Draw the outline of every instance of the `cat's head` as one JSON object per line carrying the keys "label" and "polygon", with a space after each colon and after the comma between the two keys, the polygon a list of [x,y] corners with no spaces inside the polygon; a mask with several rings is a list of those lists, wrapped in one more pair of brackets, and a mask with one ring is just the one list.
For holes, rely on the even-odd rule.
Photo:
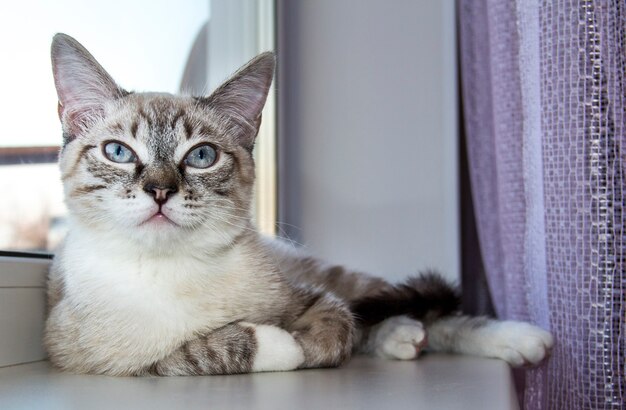
{"label": "cat's head", "polygon": [[202,97],[178,96],[162,93],[133,93],[120,88],[88,51],[74,39],[64,34],[56,34],[52,44],[52,65],[59,102],[58,110],[62,125],[64,142],[60,157],[60,163],[67,205],[74,220],[86,228],[120,235],[147,244],[162,245],[193,235],[227,241],[239,232],[248,228],[254,175],[253,146],[261,119],[261,113],[272,79],[275,61],[271,53],[262,54],[253,59],[210,95]]}

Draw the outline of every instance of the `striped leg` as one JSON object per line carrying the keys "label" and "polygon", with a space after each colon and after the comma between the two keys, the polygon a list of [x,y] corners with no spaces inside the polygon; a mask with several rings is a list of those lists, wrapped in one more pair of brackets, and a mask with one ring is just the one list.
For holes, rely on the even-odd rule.
{"label": "striped leg", "polygon": [[306,308],[302,314],[287,327],[303,349],[305,359],[300,368],[331,367],[338,366],[350,358],[354,340],[355,327],[352,314],[344,302],[327,293],[311,294]]}
{"label": "striped leg", "polygon": [[265,371],[281,371],[297,369],[303,362],[304,358],[302,348],[288,332],[275,326],[244,323],[235,323],[223,327],[205,335],[200,335],[186,342],[165,358],[160,360],[145,370],[144,374],[164,376],[230,374]]}
{"label": "striped leg", "polygon": [[330,294],[322,292],[311,293],[302,296],[304,304],[301,313],[286,326],[286,330],[275,326],[241,322],[228,325],[205,335],[200,335],[182,345],[169,355],[146,369],[144,374],[168,376],[181,375],[198,375],[229,374],[270,371],[286,371],[298,368],[329,367],[340,365],[350,357],[353,346],[355,328],[352,314],[344,302]]}

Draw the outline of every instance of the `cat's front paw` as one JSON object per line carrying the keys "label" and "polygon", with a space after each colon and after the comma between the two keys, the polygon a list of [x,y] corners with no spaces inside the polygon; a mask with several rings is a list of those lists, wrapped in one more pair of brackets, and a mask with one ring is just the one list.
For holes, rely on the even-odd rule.
{"label": "cat's front paw", "polygon": [[247,323],[240,323],[244,326],[250,327],[254,329],[256,338],[256,349],[252,366],[252,371],[257,372],[280,371],[287,371],[297,369],[305,360],[303,350],[299,344],[289,332],[278,327],[269,325],[262,325]]}
{"label": "cat's front paw", "polygon": [[503,359],[513,366],[518,367],[528,365],[536,365],[549,355],[550,350],[554,344],[553,336],[548,332],[538,327],[525,322],[509,321],[502,321],[500,322],[494,322],[488,325],[486,335],[489,345],[489,356]]}
{"label": "cat's front paw", "polygon": [[416,359],[421,351],[426,345],[427,341],[426,336],[426,332],[421,322],[409,318],[405,316],[398,316],[387,319],[378,326],[375,342],[375,352],[377,356],[390,359],[409,360]]}

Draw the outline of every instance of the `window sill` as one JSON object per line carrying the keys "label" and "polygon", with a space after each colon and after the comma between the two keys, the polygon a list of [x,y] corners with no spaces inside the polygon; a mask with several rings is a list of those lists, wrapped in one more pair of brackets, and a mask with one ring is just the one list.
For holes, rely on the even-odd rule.
{"label": "window sill", "polygon": [[510,370],[507,364],[499,360],[434,354],[425,356],[414,362],[390,361],[358,356],[341,369],[320,369],[291,372],[224,376],[156,378],[121,378],[64,374],[53,369],[46,361],[0,368],[0,409],[22,408],[88,408],[92,409],[117,408],[130,408],[169,409],[173,408],[286,409],[306,408],[319,409],[381,409],[404,408],[484,410],[518,409]]}

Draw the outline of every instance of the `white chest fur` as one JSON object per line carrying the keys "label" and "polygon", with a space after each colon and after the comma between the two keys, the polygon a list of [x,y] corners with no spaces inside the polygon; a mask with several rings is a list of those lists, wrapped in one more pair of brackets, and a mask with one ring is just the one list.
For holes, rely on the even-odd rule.
{"label": "white chest fur", "polygon": [[65,303],[69,303],[81,314],[80,335],[87,342],[98,346],[98,352],[125,352],[128,360],[143,357],[142,361],[151,360],[191,337],[195,333],[217,328],[235,320],[246,318],[246,313],[239,301],[250,282],[250,273],[241,268],[241,257],[236,250],[221,256],[208,257],[188,254],[148,255],[135,248],[79,238],[75,236],[67,241],[59,260],[65,288]]}

